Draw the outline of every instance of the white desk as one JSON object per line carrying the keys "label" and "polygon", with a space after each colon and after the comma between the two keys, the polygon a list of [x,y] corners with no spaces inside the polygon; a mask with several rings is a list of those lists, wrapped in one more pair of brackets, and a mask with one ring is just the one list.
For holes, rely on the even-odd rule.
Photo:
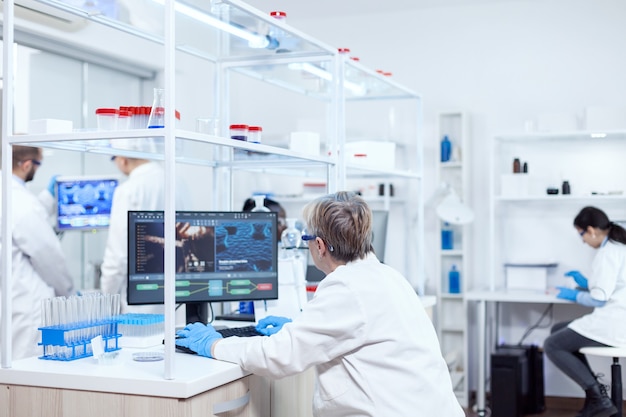
{"label": "white desk", "polygon": [[149,415],[157,417],[171,415],[192,417],[206,414],[207,410],[231,411],[231,415],[250,417],[269,415],[269,384],[261,379],[242,370],[238,365],[182,353],[175,354],[174,372],[175,380],[164,380],[164,362],[137,362],[132,359],[132,354],[138,349],[122,348],[113,364],[100,366],[93,357],[69,361],[42,360],[35,357],[13,361],[11,368],[0,369],[0,385],[8,387],[0,392],[0,402],[10,406],[5,410],[0,410],[0,417],[15,415],[33,416],[43,409],[50,416],[73,416],[88,415],[102,417],[114,415],[127,416],[137,415],[137,410],[147,406],[155,408]]}
{"label": "white desk", "polygon": [[526,303],[542,303],[549,304],[553,303],[570,304],[573,302],[557,298],[555,293],[544,293],[535,291],[509,290],[475,290],[467,292],[465,296],[466,300],[476,302],[478,331],[477,337],[478,341],[478,347],[477,351],[478,359],[477,363],[478,367],[477,372],[478,376],[477,397],[477,412],[478,416],[486,416],[485,406],[486,356],[486,325],[487,327],[486,306],[487,302]]}

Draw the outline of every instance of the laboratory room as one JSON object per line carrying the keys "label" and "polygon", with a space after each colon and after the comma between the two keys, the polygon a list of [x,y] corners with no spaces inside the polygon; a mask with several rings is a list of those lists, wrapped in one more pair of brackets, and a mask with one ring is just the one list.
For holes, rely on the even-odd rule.
{"label": "laboratory room", "polygon": [[146,416],[315,417],[343,416],[548,417],[604,417],[624,415],[623,368],[626,357],[626,91],[626,2],[619,0],[317,0],[3,0],[2,9],[0,240],[0,417]]}

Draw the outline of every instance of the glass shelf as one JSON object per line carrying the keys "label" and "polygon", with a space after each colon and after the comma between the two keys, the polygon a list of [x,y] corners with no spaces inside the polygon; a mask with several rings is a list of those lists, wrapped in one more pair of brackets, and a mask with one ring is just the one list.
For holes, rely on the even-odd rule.
{"label": "glass shelf", "polygon": [[[229,67],[236,71],[295,92],[328,101],[333,100],[333,67],[337,50],[258,10],[238,0],[188,0],[176,2],[176,50]],[[87,6],[93,2],[81,2],[81,7],[68,0],[36,0],[37,2],[122,32],[160,45],[164,45],[163,17],[164,13],[163,0],[146,0],[142,2],[126,2],[127,13],[116,16],[94,6]],[[419,99],[419,95],[390,79],[346,57],[344,68],[345,100]]]}

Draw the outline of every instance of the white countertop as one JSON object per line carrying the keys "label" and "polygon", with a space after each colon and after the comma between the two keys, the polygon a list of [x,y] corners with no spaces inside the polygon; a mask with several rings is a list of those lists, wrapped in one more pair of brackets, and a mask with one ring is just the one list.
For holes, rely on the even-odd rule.
{"label": "white countertop", "polygon": [[527,303],[542,303],[575,304],[568,300],[561,299],[556,297],[558,291],[554,290],[537,291],[533,290],[523,290],[501,289],[492,290],[480,289],[468,291],[465,296],[466,300],[474,301],[514,302]]}
{"label": "white countertop", "polygon": [[43,360],[36,357],[13,361],[12,368],[0,369],[0,383],[55,388],[178,398],[187,398],[239,379],[250,374],[237,365],[190,354],[174,353],[173,373],[175,380],[164,380],[164,361],[148,362],[140,362],[132,360],[132,352],[163,351],[162,345],[151,349],[140,349],[122,348],[111,364],[98,364],[97,360],[91,357],[70,361]]}

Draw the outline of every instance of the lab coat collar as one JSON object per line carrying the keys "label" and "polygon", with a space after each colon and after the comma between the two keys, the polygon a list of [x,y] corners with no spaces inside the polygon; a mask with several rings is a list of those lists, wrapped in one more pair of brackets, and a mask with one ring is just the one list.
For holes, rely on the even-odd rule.
{"label": "lab coat collar", "polygon": [[13,174],[12,176],[13,176],[14,181],[15,181],[19,184],[23,186],[26,184],[24,180],[17,176]]}
{"label": "lab coat collar", "polygon": [[602,242],[600,246],[600,247],[604,247],[605,246],[609,239],[608,240],[608,236],[606,236]]}

